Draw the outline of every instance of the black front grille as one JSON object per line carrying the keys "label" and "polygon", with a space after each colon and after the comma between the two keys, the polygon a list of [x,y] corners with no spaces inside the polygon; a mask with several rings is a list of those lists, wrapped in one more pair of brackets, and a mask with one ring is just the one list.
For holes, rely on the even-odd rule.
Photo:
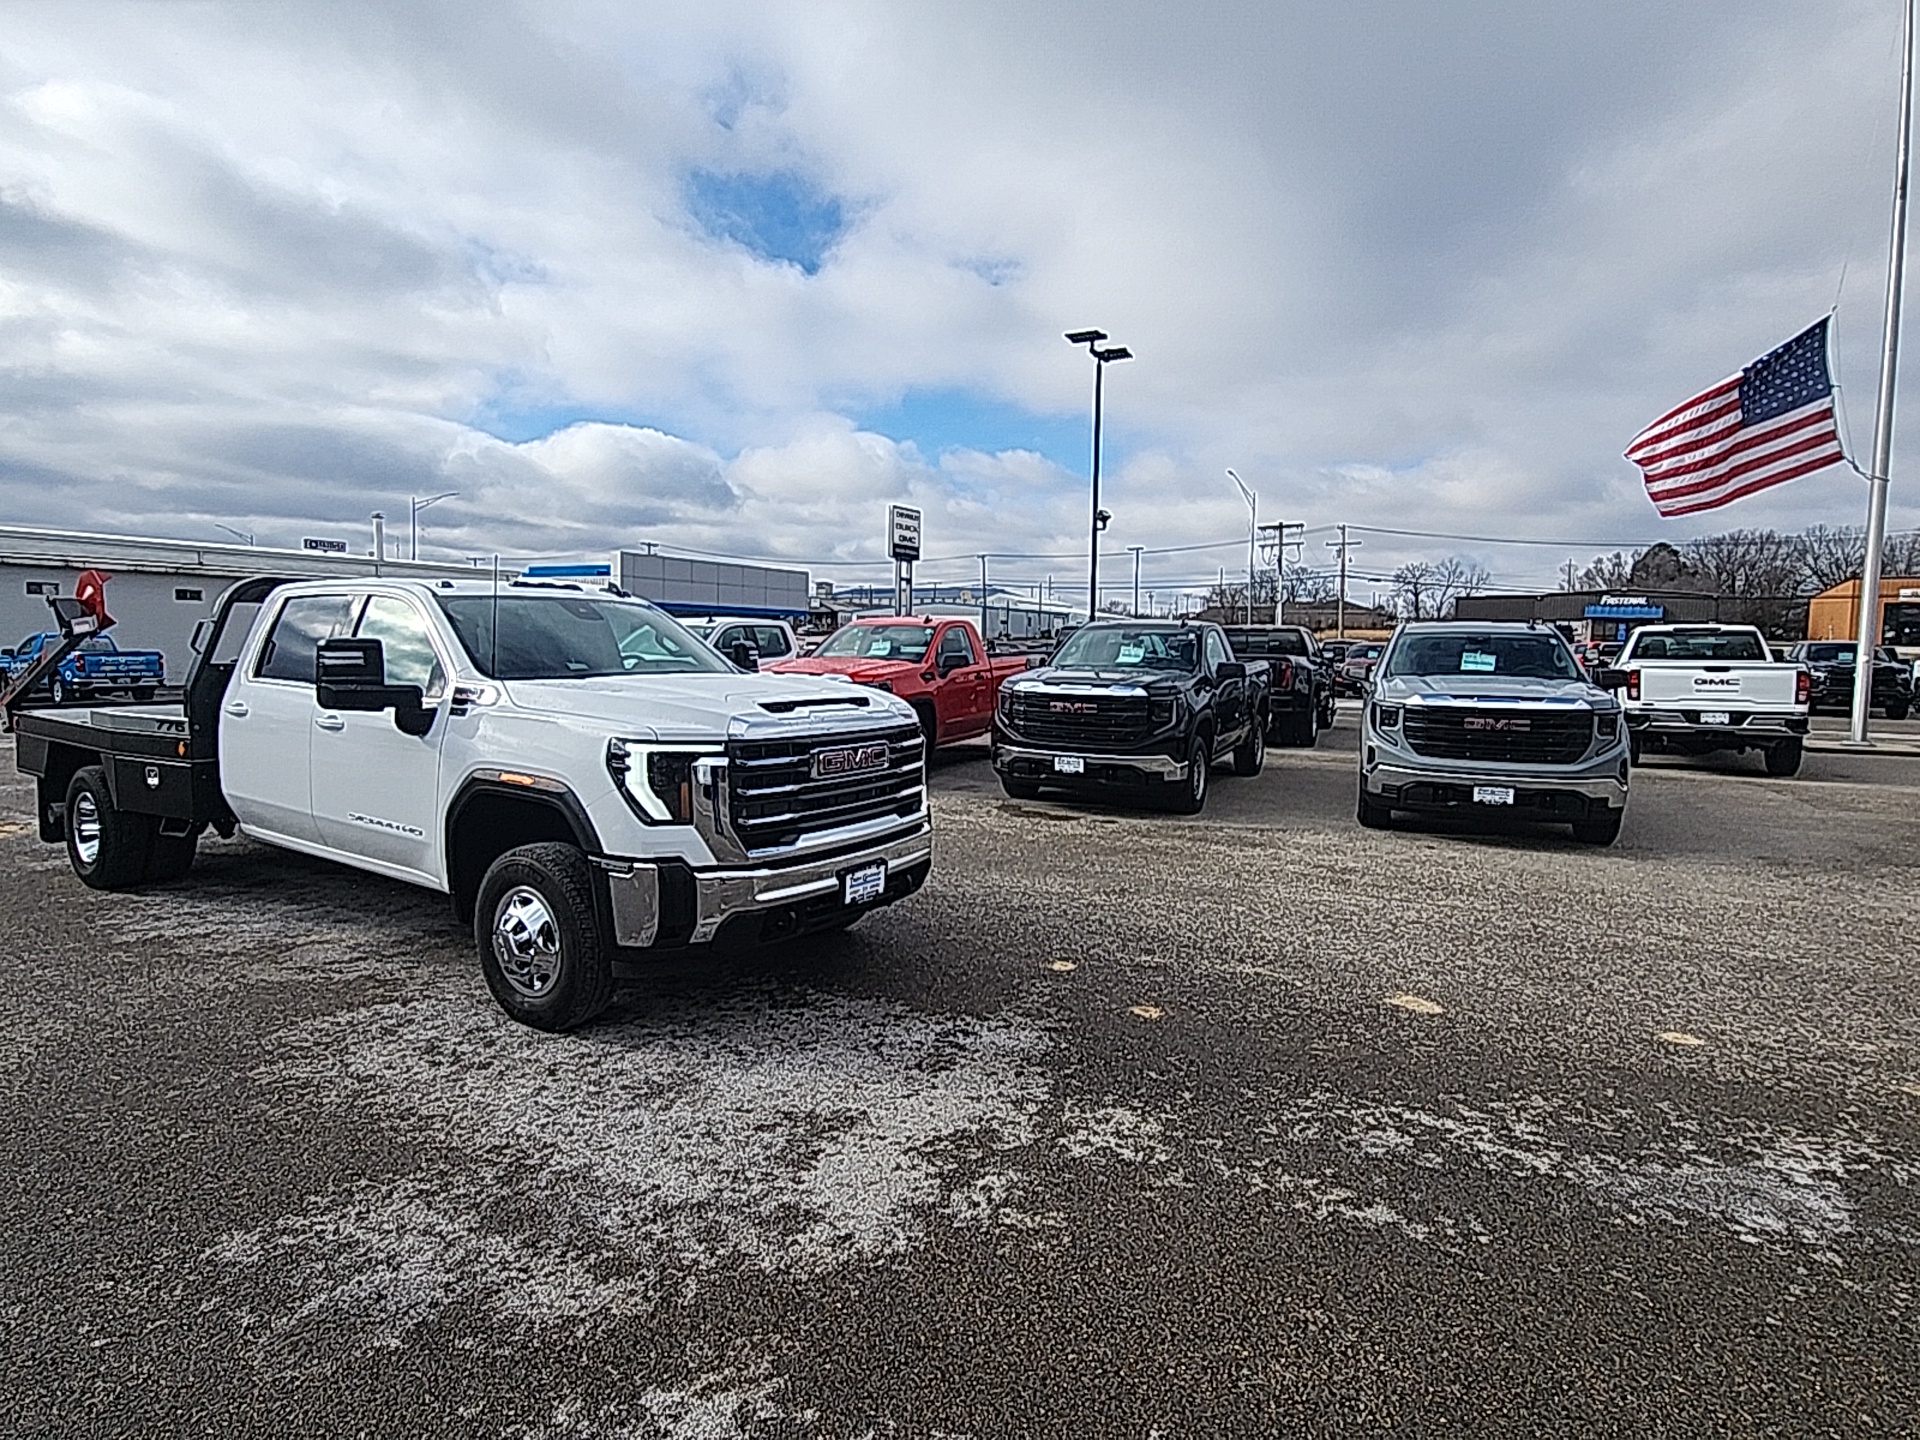
{"label": "black front grille", "polygon": [[1480,708],[1408,705],[1402,721],[1407,742],[1415,752],[1427,757],[1518,764],[1572,764],[1585,756],[1593,737],[1593,712],[1585,707],[1551,710],[1498,707]]}
{"label": "black front grille", "polygon": [[1145,741],[1153,731],[1148,698],[1143,695],[1069,695],[1015,692],[1007,722],[1017,735],[1037,743],[1095,750],[1124,748]]}
{"label": "black front grille", "polygon": [[[917,723],[885,729],[831,737],[811,736],[730,742],[728,749],[731,819],[736,835],[749,852],[793,845],[804,836],[888,816],[911,817],[924,807],[924,741]],[[814,777],[815,753],[856,749],[878,744],[887,747],[886,768]]]}

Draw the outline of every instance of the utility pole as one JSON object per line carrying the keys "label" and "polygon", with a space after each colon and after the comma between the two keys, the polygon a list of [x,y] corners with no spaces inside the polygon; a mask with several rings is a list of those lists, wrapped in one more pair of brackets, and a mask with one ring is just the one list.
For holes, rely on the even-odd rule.
{"label": "utility pole", "polygon": [[1576,562],[1570,558],[1563,565],[1563,590],[1569,594],[1575,590],[1576,582]]}
{"label": "utility pole", "polygon": [[1144,547],[1138,544],[1127,547],[1134,557],[1134,568],[1132,614],[1134,618],[1139,618],[1140,608],[1140,571],[1141,557]]}
{"label": "utility pole", "polygon": [[1279,624],[1284,622],[1284,567],[1287,547],[1297,546],[1300,542],[1287,539],[1287,531],[1304,531],[1304,522],[1283,522],[1259,526],[1262,535],[1271,534],[1271,540],[1267,542],[1273,548],[1276,577],[1276,595],[1273,624]]}
{"label": "utility pole", "polygon": [[981,617],[980,628],[983,644],[988,636],[988,555],[982,552],[978,556],[981,567]]}
{"label": "utility pole", "polygon": [[1365,542],[1348,539],[1348,525],[1342,522],[1338,527],[1341,538],[1337,541],[1326,542],[1328,548],[1337,549],[1339,572],[1337,600],[1337,628],[1338,638],[1345,639],[1345,609],[1348,568],[1348,551],[1352,548],[1362,546]]}

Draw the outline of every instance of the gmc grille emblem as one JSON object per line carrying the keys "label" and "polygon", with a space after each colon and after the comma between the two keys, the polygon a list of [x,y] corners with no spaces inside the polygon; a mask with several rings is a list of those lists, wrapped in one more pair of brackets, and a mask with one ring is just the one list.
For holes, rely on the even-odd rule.
{"label": "gmc grille emblem", "polygon": [[811,757],[810,771],[812,778],[821,779],[887,770],[890,759],[890,745],[884,741],[864,745],[814,751]]}
{"label": "gmc grille emblem", "polygon": [[1530,719],[1525,717],[1487,716],[1478,716],[1470,715],[1463,718],[1463,727],[1468,730],[1487,731],[1522,732],[1530,730]]}
{"label": "gmc grille emblem", "polygon": [[1053,701],[1048,703],[1050,711],[1057,713],[1080,714],[1090,714],[1097,713],[1097,704],[1090,702]]}

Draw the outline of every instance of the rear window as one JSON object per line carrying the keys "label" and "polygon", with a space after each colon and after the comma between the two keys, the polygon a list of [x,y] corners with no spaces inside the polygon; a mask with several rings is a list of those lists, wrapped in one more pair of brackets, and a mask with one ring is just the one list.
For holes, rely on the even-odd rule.
{"label": "rear window", "polygon": [[1310,653],[1304,634],[1294,630],[1238,630],[1228,627],[1226,634],[1235,655],[1244,658],[1275,656],[1305,656]]}
{"label": "rear window", "polygon": [[1748,633],[1723,633],[1652,635],[1641,637],[1633,652],[1635,658],[1650,660],[1661,659],[1717,661],[1764,661],[1770,659],[1758,635]]}

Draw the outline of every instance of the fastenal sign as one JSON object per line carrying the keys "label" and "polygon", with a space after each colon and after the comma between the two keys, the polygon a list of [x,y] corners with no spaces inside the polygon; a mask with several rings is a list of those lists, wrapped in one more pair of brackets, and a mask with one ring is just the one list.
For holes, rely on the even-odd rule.
{"label": "fastenal sign", "polygon": [[916,561],[920,558],[922,512],[917,508],[899,505],[889,506],[890,557],[898,561]]}

